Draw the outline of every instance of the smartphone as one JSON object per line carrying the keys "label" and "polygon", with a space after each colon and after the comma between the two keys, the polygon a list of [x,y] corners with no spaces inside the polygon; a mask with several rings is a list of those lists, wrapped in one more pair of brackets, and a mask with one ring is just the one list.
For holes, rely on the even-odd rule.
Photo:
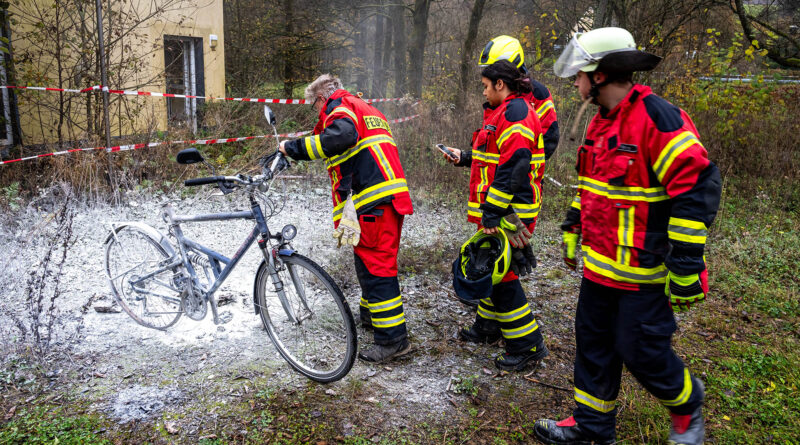
{"label": "smartphone", "polygon": [[455,152],[454,152],[448,148],[443,144],[436,144],[435,147],[452,159],[457,160],[457,156]]}

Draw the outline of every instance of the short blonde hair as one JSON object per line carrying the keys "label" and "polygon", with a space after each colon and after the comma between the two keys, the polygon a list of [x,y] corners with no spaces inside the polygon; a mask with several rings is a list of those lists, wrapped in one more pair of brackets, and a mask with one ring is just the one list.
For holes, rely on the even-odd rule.
{"label": "short blonde hair", "polygon": [[340,79],[329,74],[321,75],[305,88],[304,96],[307,101],[313,101],[319,94],[327,100],[336,90],[344,88]]}

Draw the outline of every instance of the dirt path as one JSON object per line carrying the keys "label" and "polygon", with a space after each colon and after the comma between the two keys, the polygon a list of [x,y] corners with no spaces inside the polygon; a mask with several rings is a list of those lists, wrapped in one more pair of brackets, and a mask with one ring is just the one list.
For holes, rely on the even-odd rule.
{"label": "dirt path", "polygon": [[[234,314],[231,323],[215,326],[209,316],[199,323],[185,317],[165,333],[140,327],[124,313],[99,313],[91,308],[111,305],[111,296],[105,276],[103,243],[110,223],[137,219],[164,230],[158,211],[166,198],[131,193],[123,198],[123,206],[78,205],[74,223],[75,239],[60,277],[59,329],[53,346],[63,348],[69,344],[69,356],[53,366],[52,380],[58,383],[57,390],[76,397],[123,426],[137,423],[169,424],[170,441],[193,443],[206,434],[242,434],[229,421],[233,408],[244,399],[263,392],[314,394],[314,405],[330,407],[324,414],[341,435],[361,434],[368,425],[379,439],[384,432],[418,428],[421,422],[457,425],[466,405],[485,410],[510,401],[526,409],[526,418],[540,412],[555,415],[571,394],[527,381],[523,375],[498,375],[491,361],[500,350],[497,345],[476,347],[455,341],[456,327],[470,323],[475,313],[455,300],[450,284],[449,264],[427,264],[429,259],[441,262],[451,244],[467,238],[472,225],[465,224],[461,210],[417,205],[416,213],[406,219],[401,248],[401,283],[415,354],[388,366],[372,366],[357,362],[347,378],[327,386],[318,385],[293,372],[276,353],[252,308],[252,280],[261,256],[252,248],[217,295],[232,302],[221,308]],[[556,243],[538,236],[540,265],[535,278],[523,280],[532,308],[545,333],[552,355],[528,377],[571,389],[571,322],[578,279],[565,275],[557,265]],[[329,196],[323,182],[290,183],[284,210],[268,222],[273,229],[292,222],[299,230],[293,247],[328,269],[343,289],[353,310],[357,314],[359,293],[352,270],[352,252],[334,249],[330,235]],[[44,197],[0,224],[0,257],[13,259],[2,272],[0,314],[3,340],[14,339],[13,317],[24,318],[25,272],[33,269],[49,247],[43,220],[53,211],[58,200]],[[185,226],[187,235],[227,255],[235,251],[251,225],[236,222]],[[212,196],[207,190],[186,198],[175,197],[172,202],[178,213],[199,213],[243,208],[238,196]],[[359,328],[359,346],[369,343],[372,337]]]}

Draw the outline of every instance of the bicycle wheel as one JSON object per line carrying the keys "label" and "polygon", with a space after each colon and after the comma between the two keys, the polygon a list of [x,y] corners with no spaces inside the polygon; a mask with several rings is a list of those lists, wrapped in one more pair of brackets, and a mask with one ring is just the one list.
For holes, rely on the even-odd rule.
{"label": "bicycle wheel", "polygon": [[123,310],[138,323],[146,327],[163,330],[175,324],[182,314],[180,294],[181,290],[177,284],[175,268],[166,268],[170,256],[161,244],[149,234],[140,228],[132,226],[124,226],[114,229],[116,233],[109,237],[106,246],[105,266],[114,297]]}
{"label": "bicycle wheel", "polygon": [[269,266],[263,261],[256,278],[256,302],[263,323],[270,338],[283,358],[296,370],[314,381],[325,383],[339,380],[348,373],[354,362],[357,346],[357,338],[353,317],[341,291],[329,275],[319,266],[309,259],[297,254],[281,256],[282,264],[277,271],[285,298],[283,303],[269,272]]}

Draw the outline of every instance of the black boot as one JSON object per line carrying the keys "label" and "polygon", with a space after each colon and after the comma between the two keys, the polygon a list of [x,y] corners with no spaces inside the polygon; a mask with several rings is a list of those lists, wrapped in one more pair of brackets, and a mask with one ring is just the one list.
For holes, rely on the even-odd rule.
{"label": "black boot", "polygon": [[501,334],[499,332],[491,333],[484,333],[476,329],[473,325],[472,327],[462,327],[458,332],[458,338],[464,341],[481,344],[483,343],[490,344],[495,342],[501,338]]}
{"label": "black boot", "polygon": [[368,362],[377,364],[386,362],[411,352],[411,347],[408,339],[404,338],[402,341],[388,345],[382,345],[376,344],[361,350],[358,355],[359,359]]}
{"label": "black boot", "polygon": [[498,369],[509,371],[522,371],[530,362],[537,362],[549,355],[549,352],[543,342],[528,351],[514,354],[506,352],[495,358],[495,364]]}
{"label": "black boot", "polygon": [[595,437],[583,431],[577,424],[572,416],[559,422],[548,419],[543,419],[537,420],[534,426],[534,433],[539,440],[545,444],[564,445],[571,445],[612,444],[616,442],[615,437],[608,438],[604,439]]}

